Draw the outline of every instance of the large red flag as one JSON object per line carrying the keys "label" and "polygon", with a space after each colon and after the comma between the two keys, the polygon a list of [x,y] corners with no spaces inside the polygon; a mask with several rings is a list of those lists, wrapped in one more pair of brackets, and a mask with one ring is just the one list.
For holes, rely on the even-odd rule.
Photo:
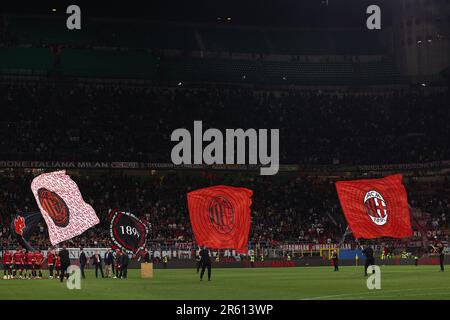
{"label": "large red flag", "polygon": [[402,183],[402,175],[398,174],[379,179],[372,179],[336,182],[336,186],[340,202],[345,216],[351,230],[355,238],[364,238],[369,239],[381,237],[403,238],[411,236],[412,232],[406,190]]}
{"label": "large red flag", "polygon": [[190,219],[197,244],[203,246],[214,249],[235,249],[240,252],[246,250],[250,226],[250,207],[252,202],[251,197],[253,193],[251,189],[241,188],[220,185],[193,191],[187,194]]}

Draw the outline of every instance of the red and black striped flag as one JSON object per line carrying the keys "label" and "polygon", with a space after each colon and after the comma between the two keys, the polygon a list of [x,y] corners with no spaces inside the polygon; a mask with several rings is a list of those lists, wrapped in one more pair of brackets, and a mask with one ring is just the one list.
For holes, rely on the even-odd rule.
{"label": "red and black striped flag", "polygon": [[369,239],[382,237],[403,238],[411,236],[412,232],[406,191],[402,181],[402,175],[398,174],[379,179],[371,179],[348,181],[342,181],[336,182],[336,186],[340,202],[345,216],[351,230],[355,238],[362,238]]}
{"label": "red and black striped flag", "polygon": [[241,253],[246,250],[250,226],[250,207],[252,203],[252,190],[241,188],[220,185],[193,191],[187,194],[190,219],[197,244],[203,246],[213,249],[234,249]]}

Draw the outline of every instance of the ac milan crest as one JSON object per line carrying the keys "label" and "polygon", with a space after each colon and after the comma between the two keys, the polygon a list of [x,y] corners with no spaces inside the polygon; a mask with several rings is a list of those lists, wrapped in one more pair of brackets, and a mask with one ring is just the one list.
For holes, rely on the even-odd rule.
{"label": "ac milan crest", "polygon": [[146,223],[131,213],[127,212],[123,212],[115,209],[109,211],[110,229],[110,236],[115,248],[117,248],[130,254],[136,254],[145,248],[147,235],[149,231]]}
{"label": "ac milan crest", "polygon": [[368,214],[371,219],[376,225],[381,226],[387,223],[388,215],[388,211],[386,202],[381,194],[377,191],[371,190],[366,193],[364,199],[364,204],[366,208]]}
{"label": "ac milan crest", "polygon": [[48,190],[44,188],[40,188],[37,193],[38,195],[39,201],[42,207],[48,214],[57,227],[66,227],[69,223],[69,209],[63,199],[56,193]]}
{"label": "ac milan crest", "polygon": [[209,205],[209,218],[210,222],[216,231],[222,234],[227,234],[234,230],[235,224],[235,214],[233,206],[230,201],[226,198],[222,196],[217,196],[212,198]]}

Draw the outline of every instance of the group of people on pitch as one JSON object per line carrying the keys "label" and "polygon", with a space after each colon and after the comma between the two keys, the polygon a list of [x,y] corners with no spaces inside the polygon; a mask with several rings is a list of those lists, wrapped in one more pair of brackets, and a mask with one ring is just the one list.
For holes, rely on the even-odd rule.
{"label": "group of people on pitch", "polygon": [[109,249],[105,252],[103,258],[102,257],[99,251],[95,251],[95,253],[88,259],[83,249],[84,248],[80,248],[80,253],[79,260],[81,272],[82,277],[85,278],[85,268],[88,264],[88,261],[91,260],[92,264],[95,268],[95,277],[98,278],[100,272],[101,278],[111,278],[126,279],[128,272],[128,267],[130,259],[127,253],[120,250],[121,249],[116,249],[116,251]]}
{"label": "group of people on pitch", "polygon": [[52,278],[63,280],[63,278],[67,276],[66,272],[67,268],[70,264],[69,254],[66,247],[64,246],[59,252],[52,248],[48,250],[47,258],[40,250],[27,250],[24,248],[17,248],[14,252],[7,250],[4,251],[2,261],[4,272],[3,279],[39,279],[43,278],[43,266],[46,259],[49,272],[49,278],[54,279]]}
{"label": "group of people on pitch", "polygon": [[[375,261],[374,250],[370,245],[365,247],[361,247],[363,255],[365,256],[364,275],[368,276],[367,272],[369,267],[375,265]],[[432,246],[433,249],[439,256],[440,271],[442,272],[444,271],[445,257],[445,248],[442,244],[438,244],[437,247]],[[334,271],[339,271],[339,255],[337,251],[333,250],[331,254],[331,258],[334,267]],[[415,257],[415,265],[418,266],[418,257]]]}
{"label": "group of people on pitch", "polygon": [[33,251],[19,248],[14,252],[7,250],[3,251],[3,261],[2,261],[4,273],[3,279],[38,279],[42,278],[42,265],[45,259],[44,256],[40,250]]}

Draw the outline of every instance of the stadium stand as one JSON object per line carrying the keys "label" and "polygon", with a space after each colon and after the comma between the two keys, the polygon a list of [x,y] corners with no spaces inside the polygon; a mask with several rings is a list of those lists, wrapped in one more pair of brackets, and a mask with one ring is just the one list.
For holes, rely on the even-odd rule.
{"label": "stadium stand", "polygon": [[22,83],[0,85],[0,99],[3,109],[0,131],[4,138],[0,143],[0,154],[2,159],[26,160],[42,160],[147,161],[170,162],[170,134],[175,128],[191,126],[195,120],[202,119],[205,128],[280,128],[281,156],[282,163],[326,164],[357,164],[408,163],[434,161],[450,159],[450,150],[446,138],[450,131],[447,92],[423,93],[348,94],[324,93],[291,90],[279,91],[264,91],[240,88],[178,89],[162,87],[120,87],[113,85],[65,85]]}
{"label": "stadium stand", "polygon": [[[363,32],[351,29],[274,29],[259,27],[241,27],[237,26],[147,22],[136,20],[87,19],[85,28],[75,33],[59,26],[65,23],[63,16],[25,16],[8,15],[4,43],[10,48],[0,47],[0,55],[16,55],[16,59],[4,59],[0,68],[1,73],[11,75],[16,71],[22,74],[52,74],[49,55],[43,48],[57,48],[61,53],[62,68],[58,74],[68,77],[97,77],[100,73],[103,77],[116,78],[135,78],[148,80],[209,82],[254,83],[269,85],[362,85],[395,84],[403,81],[392,62],[381,58],[386,52],[378,34]],[[29,46],[42,49],[31,62],[24,62],[20,70],[15,67],[23,49],[17,46]],[[378,56],[375,62],[354,60],[355,55]],[[271,58],[270,54],[287,55],[281,61]],[[320,61],[314,60],[308,61],[308,56],[326,56]],[[329,55],[341,55],[338,61],[329,61]],[[229,58],[237,54],[247,54],[245,58]],[[151,51],[152,58],[146,58],[145,51]],[[178,51],[167,57],[166,51]]]}
{"label": "stadium stand", "polygon": [[[0,74],[7,77],[0,82],[0,101],[2,116],[0,120],[0,161],[95,161],[170,162],[170,134],[174,129],[192,125],[194,120],[202,120],[205,128],[281,128],[281,163],[299,165],[305,169],[272,178],[255,177],[249,174],[219,174],[209,171],[170,172],[159,170],[131,175],[122,171],[108,172],[100,170],[71,172],[87,201],[93,205],[102,221],[96,228],[70,241],[69,246],[110,246],[105,215],[113,206],[144,216],[152,216],[150,240],[168,244],[193,241],[184,197],[189,190],[220,183],[250,187],[255,191],[252,213],[251,245],[258,243],[269,246],[285,243],[335,243],[340,241],[346,228],[333,185],[335,179],[366,176],[366,170],[357,170],[360,165],[407,165],[433,163],[436,170],[431,174],[425,170],[407,170],[407,185],[411,205],[422,213],[415,227],[415,236],[399,246],[411,245],[423,237],[448,239],[450,204],[447,197],[450,187],[447,166],[441,163],[450,159],[450,121],[448,90],[387,89],[379,91],[369,86],[406,84],[388,55],[378,33],[369,34],[347,29],[287,29],[96,19],[89,19],[81,32],[73,33],[55,26],[65,22],[59,17],[8,15],[8,27],[2,33],[0,52]],[[37,210],[28,184],[39,170],[2,168],[0,172],[0,241],[3,246],[10,245],[8,226],[16,212]],[[45,250],[49,245],[43,224],[33,242]],[[122,85],[113,79],[148,80],[144,85]],[[338,166],[357,166],[352,170],[335,171]],[[298,88],[294,86],[317,86],[313,88]],[[345,86],[332,89],[327,86]],[[312,166],[316,171],[307,173]]]}
{"label": "stadium stand", "polygon": [[[284,175],[276,179],[257,177],[245,174],[236,175],[226,174],[205,174],[205,172],[177,173],[160,171],[155,175],[142,174],[138,176],[130,174],[92,172],[86,171],[81,175],[75,175],[75,179],[86,200],[94,206],[101,220],[99,225],[81,236],[71,240],[69,244],[74,247],[110,246],[109,241],[107,215],[109,209],[118,207],[135,213],[143,218],[151,217],[151,232],[148,240],[169,245],[179,242],[192,242],[193,237],[186,205],[186,193],[195,189],[224,182],[230,185],[245,186],[254,190],[252,210],[252,225],[249,243],[272,247],[285,243],[338,243],[341,239],[346,226],[334,188],[332,178],[297,177]],[[450,203],[445,195],[450,191],[450,180],[448,176],[443,178],[405,178],[411,205],[427,213],[425,226],[422,230],[430,240],[437,237],[441,240],[445,239],[449,229],[449,215]],[[6,244],[11,234],[7,227],[17,212],[31,212],[39,210],[28,187],[33,175],[27,174],[1,176],[0,208],[2,225],[1,243]],[[44,223],[42,223],[40,233],[31,241],[45,249],[49,246]],[[402,243],[402,249],[406,246],[413,246],[421,236],[415,225],[415,236]]]}

